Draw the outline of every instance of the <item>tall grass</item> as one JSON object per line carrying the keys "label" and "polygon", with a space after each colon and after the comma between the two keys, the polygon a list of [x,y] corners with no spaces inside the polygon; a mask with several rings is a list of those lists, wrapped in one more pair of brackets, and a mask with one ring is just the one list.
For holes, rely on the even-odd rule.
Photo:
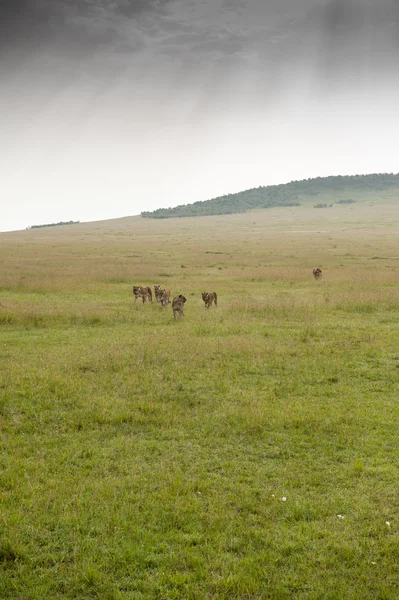
{"label": "tall grass", "polygon": [[[392,213],[356,207],[350,214],[357,229],[342,228],[349,218],[347,207],[337,208],[339,219],[329,224],[309,209],[274,210],[224,218],[156,222],[128,219],[113,223],[83,225],[63,231],[31,231],[1,236],[0,290],[0,415],[1,425],[0,478],[0,597],[5,599],[70,598],[138,599],[395,598],[399,595],[397,564],[398,539],[397,404],[399,382],[397,260],[372,256],[399,257]],[[132,285],[160,283],[187,297],[184,319],[175,322],[170,308],[133,302]],[[217,290],[219,308],[205,311],[200,292]],[[311,269],[320,264],[324,278],[316,283]]]}

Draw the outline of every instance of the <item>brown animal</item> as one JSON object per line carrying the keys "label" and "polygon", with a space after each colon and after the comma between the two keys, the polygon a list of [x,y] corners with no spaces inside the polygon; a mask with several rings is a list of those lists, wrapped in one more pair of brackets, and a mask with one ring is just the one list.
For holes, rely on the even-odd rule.
{"label": "brown animal", "polygon": [[215,292],[205,292],[203,293],[202,294],[202,298],[205,304],[205,308],[210,308],[214,302],[216,307],[217,305],[217,293]]}
{"label": "brown animal", "polygon": [[160,300],[162,307],[166,308],[170,301],[170,290],[164,289],[163,291],[162,289],[162,294]]}
{"label": "brown animal", "polygon": [[313,275],[316,280],[321,279],[322,277],[322,270],[319,268],[314,268],[313,271]]}
{"label": "brown animal", "polygon": [[148,299],[152,302],[152,291],[150,287],[148,286],[133,286],[133,290],[134,298],[135,305],[138,298],[142,298],[143,302],[144,303],[146,299]]}
{"label": "brown animal", "polygon": [[176,317],[176,313],[177,315],[178,313],[179,317],[184,316],[183,308],[186,301],[186,299],[183,295],[179,294],[179,295],[174,298],[173,297],[172,305],[172,309],[174,317],[175,319]]}
{"label": "brown animal", "polygon": [[160,285],[154,285],[154,290],[156,301],[157,302],[161,302],[161,298],[164,291],[165,290],[162,290]]}

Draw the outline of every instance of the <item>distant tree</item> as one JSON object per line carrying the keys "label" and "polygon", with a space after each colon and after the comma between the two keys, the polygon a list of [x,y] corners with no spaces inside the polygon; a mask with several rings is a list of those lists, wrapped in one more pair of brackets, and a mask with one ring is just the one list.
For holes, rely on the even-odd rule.
{"label": "distant tree", "polygon": [[28,229],[34,229],[48,227],[52,227],[68,225],[77,224],[81,222],[79,221],[74,221],[62,222],[61,220],[61,222],[45,224],[35,225],[25,228]]}

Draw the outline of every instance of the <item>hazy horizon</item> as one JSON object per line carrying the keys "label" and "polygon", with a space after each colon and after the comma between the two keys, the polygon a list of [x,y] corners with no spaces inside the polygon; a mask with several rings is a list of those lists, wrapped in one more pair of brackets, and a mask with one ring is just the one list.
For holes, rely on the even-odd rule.
{"label": "hazy horizon", "polygon": [[266,4],[260,0],[114,0],[76,0],[72,5],[65,0],[7,1],[0,10],[0,57],[1,195],[3,208],[0,231],[25,228],[30,225],[69,220],[90,221],[138,214],[142,211],[194,202],[250,188],[319,176],[399,172],[394,146],[398,129],[398,29],[399,1],[383,0],[375,7],[370,0],[273,0]]}

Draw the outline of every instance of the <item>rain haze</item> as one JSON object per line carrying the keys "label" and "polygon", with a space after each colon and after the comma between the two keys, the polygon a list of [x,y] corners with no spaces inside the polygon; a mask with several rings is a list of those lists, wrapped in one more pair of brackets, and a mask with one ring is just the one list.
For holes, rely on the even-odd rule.
{"label": "rain haze", "polygon": [[151,0],[6,0],[0,9],[1,232],[37,224],[69,220],[85,221],[134,215],[146,210],[183,204],[253,187],[318,176],[398,171],[396,141],[398,133],[399,4],[398,0]]}

